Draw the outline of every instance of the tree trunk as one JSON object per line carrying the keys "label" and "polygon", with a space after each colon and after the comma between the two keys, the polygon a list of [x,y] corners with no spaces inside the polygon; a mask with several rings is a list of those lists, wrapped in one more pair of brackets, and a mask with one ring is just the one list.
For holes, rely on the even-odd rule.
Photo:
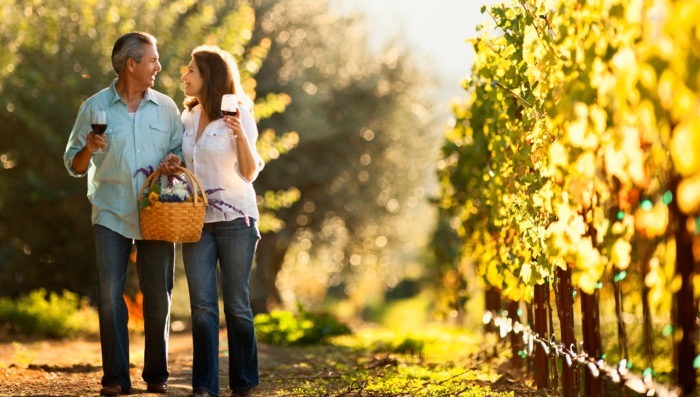
{"label": "tree trunk", "polygon": [[281,303],[281,298],[275,283],[289,245],[289,233],[285,231],[278,233],[274,233],[264,234],[259,242],[256,254],[256,265],[252,272],[250,282],[250,297],[251,305],[254,314],[267,313],[273,307]]}
{"label": "tree trunk", "polygon": [[[549,287],[549,283],[547,282],[542,285],[535,285],[534,290],[534,330],[537,336],[541,339],[548,339],[549,335],[547,319],[547,304],[544,298],[547,296],[546,291]],[[547,354],[542,346],[538,342],[535,345],[534,369],[535,373],[535,382],[539,391],[549,387],[549,381],[548,361]]]}
{"label": "tree trunk", "polygon": [[[576,346],[574,327],[573,306],[573,289],[571,283],[571,269],[565,269],[557,268],[557,310],[560,321],[561,335],[562,344],[567,349]],[[574,397],[578,395],[578,378],[574,369],[573,365],[568,365],[564,357],[562,368],[562,397]]]}

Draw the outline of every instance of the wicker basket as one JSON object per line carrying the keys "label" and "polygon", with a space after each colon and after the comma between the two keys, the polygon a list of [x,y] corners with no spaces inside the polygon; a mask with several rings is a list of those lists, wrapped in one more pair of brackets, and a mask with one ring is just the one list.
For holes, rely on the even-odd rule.
{"label": "wicker basket", "polygon": [[[140,209],[140,223],[143,240],[158,240],[176,243],[196,242],[200,240],[208,201],[201,184],[194,174],[183,167],[179,167],[178,173],[184,173],[189,179],[193,192],[193,202],[160,202],[159,205]],[[159,181],[161,173],[156,169],[144,182],[138,197],[141,198],[148,188]]]}

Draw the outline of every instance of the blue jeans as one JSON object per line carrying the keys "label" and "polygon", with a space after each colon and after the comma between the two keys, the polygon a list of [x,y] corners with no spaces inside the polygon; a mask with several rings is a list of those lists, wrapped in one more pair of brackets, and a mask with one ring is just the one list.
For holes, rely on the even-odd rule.
{"label": "blue jeans", "polygon": [[246,225],[244,218],[238,218],[231,221],[208,223],[204,225],[200,242],[183,244],[182,249],[191,305],[193,346],[193,389],[204,389],[215,395],[219,395],[219,315],[217,281],[217,260],[220,268],[220,279],[227,330],[229,353],[229,370],[230,388],[234,391],[248,390],[259,384],[257,344],[248,287],[255,251],[260,237],[255,220],[250,217],[250,226]]}
{"label": "blue jeans", "polygon": [[[103,368],[102,386],[119,384],[126,393],[131,390],[131,382],[129,372],[129,336],[127,327],[128,313],[123,296],[125,288],[127,268],[133,240],[100,225],[93,225],[97,256],[97,290],[100,334]],[[143,297],[145,344],[143,378],[147,383],[158,383],[167,381],[169,374],[167,368],[167,347],[169,332],[171,293],[174,282],[174,244],[160,241],[136,240],[137,254],[137,272]]]}

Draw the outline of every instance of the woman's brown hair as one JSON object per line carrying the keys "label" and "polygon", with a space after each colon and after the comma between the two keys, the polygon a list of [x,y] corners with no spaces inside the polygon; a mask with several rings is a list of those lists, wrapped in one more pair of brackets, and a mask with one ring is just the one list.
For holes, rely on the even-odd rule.
{"label": "woman's brown hair", "polygon": [[[195,62],[203,80],[202,92],[201,97],[202,101],[201,105],[203,110],[208,116],[210,121],[215,120],[221,117],[221,99],[224,94],[236,93],[236,88],[234,82],[233,71],[225,53],[219,48],[215,46],[199,46],[192,51],[192,58]],[[184,102],[184,106],[191,111],[199,102],[196,97],[187,97]]]}

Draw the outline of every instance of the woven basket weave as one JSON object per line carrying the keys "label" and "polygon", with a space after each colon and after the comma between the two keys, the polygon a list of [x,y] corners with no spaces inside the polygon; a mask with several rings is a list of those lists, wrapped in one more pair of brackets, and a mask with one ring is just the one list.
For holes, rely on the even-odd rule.
{"label": "woven basket weave", "polygon": [[[194,174],[183,167],[179,167],[178,173],[184,173],[189,179],[193,192],[193,202],[160,202],[157,206],[152,205],[148,207],[140,209],[140,222],[142,235],[144,240],[158,240],[176,243],[183,243],[196,242],[200,240],[208,201],[201,184]],[[143,197],[143,193],[151,186],[159,181],[161,172],[157,169],[145,180],[138,197]]]}

